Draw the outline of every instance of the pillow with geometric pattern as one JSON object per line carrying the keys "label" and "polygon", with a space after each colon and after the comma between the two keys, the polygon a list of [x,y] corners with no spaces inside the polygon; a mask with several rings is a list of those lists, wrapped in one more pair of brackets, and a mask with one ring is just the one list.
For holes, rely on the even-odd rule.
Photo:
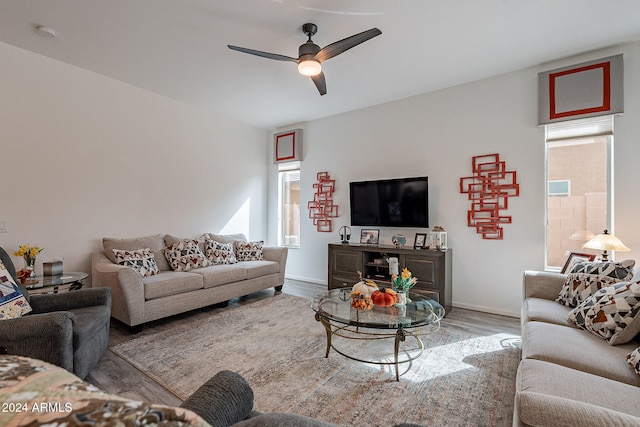
{"label": "pillow with geometric pattern", "polygon": [[32,311],[32,309],[27,300],[18,287],[13,278],[4,265],[0,262],[0,320],[10,319],[19,317]]}
{"label": "pillow with geometric pattern", "polygon": [[235,241],[234,244],[236,257],[238,261],[255,261],[264,259],[263,253],[263,249],[264,241],[254,242]]}
{"label": "pillow with geometric pattern", "polygon": [[238,262],[235,255],[233,243],[221,243],[211,239],[207,236],[205,239],[205,255],[210,262],[217,265],[220,264],[233,264]]}
{"label": "pillow with geometric pattern", "polygon": [[638,313],[640,309],[640,282],[621,282],[611,286],[603,288],[598,291],[569,312],[569,321],[586,330],[607,340],[610,345],[624,344],[633,339],[640,331],[640,317]]}
{"label": "pillow with geometric pattern", "polygon": [[159,270],[153,253],[150,248],[144,248],[146,249],[130,250],[112,249],[116,260],[118,264],[124,266],[132,268],[136,271],[143,277],[152,276],[158,274]]}
{"label": "pillow with geometric pattern", "polygon": [[635,350],[628,354],[626,358],[628,362],[632,367],[636,373],[636,374],[640,375],[640,347],[639,347],[635,349]]}
{"label": "pillow with geometric pattern", "polygon": [[565,282],[558,296],[555,301],[563,305],[574,308],[602,288],[619,282],[619,280],[608,276],[600,276],[592,274],[582,273],[569,273]]}
{"label": "pillow with geometric pattern", "polygon": [[193,268],[205,267],[211,264],[209,262],[198,246],[198,240],[183,240],[170,245],[165,248],[165,256],[171,267],[175,271],[187,271]]}
{"label": "pillow with geometric pattern", "polygon": [[609,261],[605,262],[581,262],[574,265],[569,273],[579,273],[594,274],[594,275],[611,277],[620,281],[630,280],[633,276],[633,268],[635,264],[635,260],[630,259],[618,262]]}

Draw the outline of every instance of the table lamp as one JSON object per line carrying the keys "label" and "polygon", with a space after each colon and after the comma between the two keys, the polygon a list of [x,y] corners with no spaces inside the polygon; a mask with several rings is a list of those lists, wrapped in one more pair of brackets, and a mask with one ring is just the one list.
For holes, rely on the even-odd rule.
{"label": "table lamp", "polygon": [[602,234],[597,235],[583,245],[582,248],[598,250],[602,250],[602,261],[604,262],[608,261],[608,251],[630,251],[630,249],[623,244],[617,237],[608,233],[608,230],[604,230]]}

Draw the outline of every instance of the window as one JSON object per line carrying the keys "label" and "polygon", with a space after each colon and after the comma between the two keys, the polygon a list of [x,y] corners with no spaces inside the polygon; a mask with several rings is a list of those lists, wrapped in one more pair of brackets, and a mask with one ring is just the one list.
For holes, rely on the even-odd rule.
{"label": "window", "polygon": [[546,268],[550,270],[559,270],[564,264],[570,252],[589,253],[597,253],[581,247],[584,243],[604,230],[612,228],[612,170],[613,116],[607,116],[546,125],[546,177],[547,183],[546,216]]}
{"label": "window", "polygon": [[548,180],[548,197],[566,197],[570,196],[570,180]]}
{"label": "window", "polygon": [[278,196],[279,218],[278,222],[279,232],[279,245],[293,247],[300,247],[300,171],[298,162],[292,162],[279,165],[279,189]]}

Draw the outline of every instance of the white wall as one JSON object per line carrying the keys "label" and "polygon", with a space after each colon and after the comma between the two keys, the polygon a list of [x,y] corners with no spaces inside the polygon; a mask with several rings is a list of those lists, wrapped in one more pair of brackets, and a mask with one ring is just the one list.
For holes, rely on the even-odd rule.
{"label": "white wall", "polygon": [[[90,271],[90,252],[101,248],[101,237],[132,237],[160,233],[169,233],[186,237],[196,237],[205,232],[242,232],[254,239],[266,239],[266,192],[268,132],[190,106],[91,72],[0,43],[0,171],[2,178],[0,194],[0,219],[8,221],[9,233],[0,234],[0,245],[11,253],[21,244],[36,244],[45,248],[37,259],[36,271],[41,273],[41,263],[54,257],[63,257],[65,270]],[[15,257],[16,267],[22,268],[23,261]]]}
{"label": "white wall", "polygon": [[[625,116],[616,118],[615,141],[615,233],[634,251],[623,256],[640,259],[640,227],[636,226],[639,198],[634,196],[639,182],[637,160],[640,156],[640,95],[640,42],[617,48],[503,75],[378,106],[323,119],[284,127],[277,131],[299,127],[304,129],[304,159],[302,163],[302,205],[311,200],[317,171],[328,171],[336,181],[335,201],[339,206],[340,217],[334,220],[334,233],[318,233],[303,210],[301,248],[289,250],[288,277],[327,283],[327,243],[339,241],[337,230],[341,225],[349,225],[349,181],[427,175],[430,181],[430,225],[443,225],[448,231],[449,245],[453,250],[453,301],[455,306],[518,316],[521,302],[521,278],[524,270],[544,268],[544,185],[545,181],[544,129],[537,127],[537,73],[561,66],[624,52],[625,70]],[[469,206],[466,196],[459,193],[459,178],[471,175],[471,156],[499,153],[508,170],[516,170],[521,196],[509,199],[508,215],[512,215],[513,223],[504,225],[504,240],[484,240],[467,226],[466,213]],[[412,243],[416,229],[381,228],[381,243],[390,244],[391,235],[402,231]],[[270,205],[270,224],[275,224],[276,208]],[[270,184],[275,184],[276,168],[271,166]],[[360,228],[354,226],[352,240],[358,241]],[[275,201],[275,185],[270,185],[270,199]],[[275,238],[273,226],[269,233]]]}

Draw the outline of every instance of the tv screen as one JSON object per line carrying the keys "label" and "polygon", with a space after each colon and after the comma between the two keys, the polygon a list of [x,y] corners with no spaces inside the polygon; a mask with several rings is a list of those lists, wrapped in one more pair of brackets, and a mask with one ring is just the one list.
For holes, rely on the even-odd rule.
{"label": "tv screen", "polygon": [[356,226],[414,227],[428,227],[428,177],[409,178],[355,182],[350,182],[350,201],[351,225]]}

